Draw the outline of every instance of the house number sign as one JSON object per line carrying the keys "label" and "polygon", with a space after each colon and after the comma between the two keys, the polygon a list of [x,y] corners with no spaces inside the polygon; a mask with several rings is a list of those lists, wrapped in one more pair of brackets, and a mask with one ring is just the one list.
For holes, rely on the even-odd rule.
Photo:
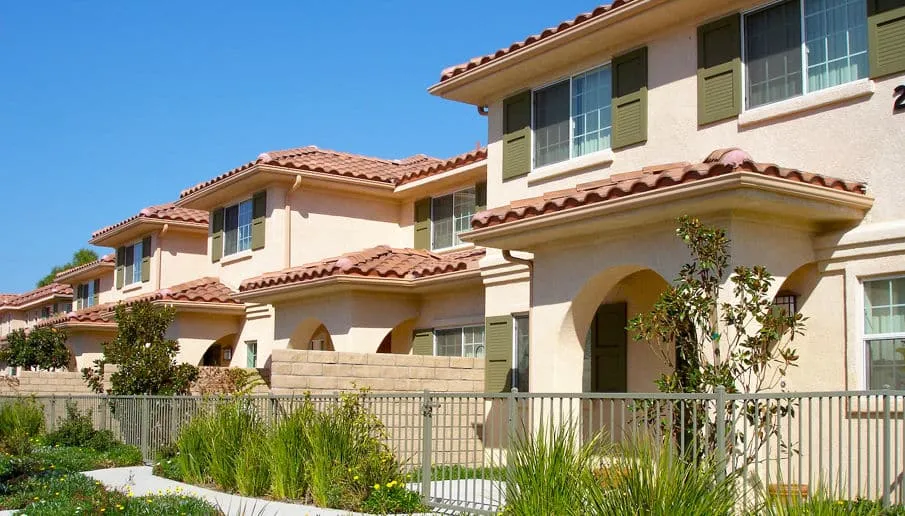
{"label": "house number sign", "polygon": [[896,96],[894,104],[894,111],[905,110],[905,84],[896,87],[894,91],[895,96]]}

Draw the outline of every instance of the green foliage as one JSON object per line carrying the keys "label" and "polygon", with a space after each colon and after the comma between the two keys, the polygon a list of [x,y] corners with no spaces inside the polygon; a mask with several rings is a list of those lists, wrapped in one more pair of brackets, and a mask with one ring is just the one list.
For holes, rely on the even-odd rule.
{"label": "green foliage", "polygon": [[845,515],[864,516],[905,516],[905,505],[896,505],[884,508],[879,501],[861,499],[853,500],[846,500],[839,496],[834,495],[831,491],[821,486],[807,498],[773,495],[769,496],[763,506],[751,513],[766,516],[841,516]]}
{"label": "green foliage", "polygon": [[153,474],[157,476],[179,481],[183,481],[182,471],[177,458],[179,453],[178,448],[175,444],[169,444],[161,447],[157,454],[156,461],[153,468]]}
{"label": "green foliage", "polygon": [[719,479],[720,466],[709,460],[695,462],[687,461],[669,441],[658,441],[648,438],[641,437],[626,440],[618,446],[615,460],[597,471],[599,489],[591,490],[591,514],[643,514],[653,516],[695,516],[703,514],[718,516],[733,514],[733,510],[740,498],[735,487],[737,478],[732,475]]}
{"label": "green foliage", "polygon": [[45,439],[46,444],[53,446],[66,446],[87,447],[99,451],[107,451],[117,444],[112,433],[108,430],[99,431],[94,429],[90,410],[85,413],[80,412],[76,404],[70,400],[66,402],[66,417],[62,419],[56,431],[49,433]]}
{"label": "green foliage", "polygon": [[177,364],[175,358],[179,350],[177,341],[165,339],[165,333],[175,317],[175,309],[143,301],[127,306],[120,304],[115,309],[115,318],[117,325],[117,334],[113,342],[103,344],[104,357],[95,361],[93,368],[82,369],[84,379],[95,392],[104,393],[104,364],[117,364],[118,370],[110,375],[111,388],[106,393],[114,395],[169,395],[188,394],[191,384],[198,376],[198,369],[190,364]]}
{"label": "green foliage", "polygon": [[4,451],[13,455],[25,455],[31,452],[36,438],[44,433],[44,410],[33,398],[20,398],[13,401],[3,403],[0,407],[0,451]]}
{"label": "green foliage", "polygon": [[271,487],[270,468],[270,459],[267,449],[267,441],[263,434],[263,428],[258,432],[246,435],[236,457],[236,484],[238,493],[244,496],[259,497],[265,495]]}
{"label": "green foliage", "polygon": [[245,400],[237,398],[226,403],[219,405],[209,420],[208,433],[208,440],[210,447],[210,475],[216,484],[221,488],[228,491],[236,491],[237,457],[244,446],[251,440],[260,438],[264,431],[263,426],[256,414]]}
{"label": "green foliage", "polygon": [[377,484],[362,504],[361,509],[370,514],[409,514],[428,511],[418,494],[405,488],[402,482],[393,480],[383,485]]}
{"label": "green foliage", "polygon": [[19,367],[31,370],[49,370],[65,368],[69,365],[71,355],[66,343],[68,337],[66,332],[55,328],[44,327],[30,329],[27,333],[24,329],[18,329],[11,332],[6,336],[7,343],[5,347],[0,350],[0,362],[6,362],[9,366]]}
{"label": "green foliage", "polygon": [[578,434],[574,424],[550,425],[541,426],[536,434],[528,432],[517,438],[509,452],[509,464],[505,474],[506,504],[505,513],[518,515],[529,514],[553,514],[566,516],[587,514],[587,504],[592,492],[596,487],[592,473],[595,457],[602,452],[600,438],[594,438],[583,444],[579,443]]}
{"label": "green foliage", "polygon": [[177,443],[178,453],[175,460],[179,466],[182,478],[188,483],[201,484],[208,482],[211,459],[211,442],[207,433],[211,418],[209,414],[203,412],[198,414],[182,427],[178,436]]}
{"label": "green foliage", "polygon": [[307,460],[310,455],[310,444],[307,438],[307,427],[315,412],[311,403],[306,401],[302,406],[277,422],[272,428],[268,442],[268,450],[270,454],[271,494],[275,499],[300,499],[304,497],[308,489],[306,473]]}
{"label": "green foliage", "polygon": [[72,259],[67,263],[53,267],[47,275],[37,282],[36,287],[39,288],[53,283],[57,274],[64,271],[77,266],[92,262],[98,259],[98,256],[96,252],[89,249],[83,248],[74,252]]}

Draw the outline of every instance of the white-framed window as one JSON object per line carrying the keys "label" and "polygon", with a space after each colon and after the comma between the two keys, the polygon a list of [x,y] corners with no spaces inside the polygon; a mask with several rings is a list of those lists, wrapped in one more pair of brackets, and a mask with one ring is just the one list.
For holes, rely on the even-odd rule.
{"label": "white-framed window", "polygon": [[135,283],[140,283],[142,280],[142,261],[144,249],[143,248],[143,240],[139,241],[131,245],[125,247],[124,274],[124,285],[129,285]]}
{"label": "white-framed window", "polygon": [[868,380],[867,384],[870,389],[905,389],[905,276],[901,277],[864,281],[864,341]]}
{"label": "white-framed window", "polygon": [[436,250],[455,246],[462,243],[458,235],[471,229],[471,219],[474,215],[476,210],[476,190],[473,186],[447,195],[431,198],[431,249]]}
{"label": "white-framed window", "polygon": [[868,77],[867,28],[867,13],[865,0],[783,0],[745,14],[743,22],[743,47],[745,67],[745,86],[746,108],[753,108]]}
{"label": "white-framed window", "polygon": [[458,328],[438,329],[434,331],[434,356],[441,356],[470,357],[477,358],[484,357],[485,348],[484,337],[484,325],[477,325]]}
{"label": "white-framed window", "polygon": [[516,388],[520,392],[529,392],[529,351],[530,347],[529,330],[529,315],[514,315],[514,334],[513,359],[513,370],[514,372],[512,386]]}
{"label": "white-framed window", "polygon": [[83,284],[79,284],[76,289],[76,293],[75,306],[77,310],[90,307],[95,305],[95,297],[98,292],[99,280],[94,280]]}
{"label": "white-framed window", "polygon": [[252,198],[224,208],[224,224],[223,255],[226,256],[251,249],[252,234],[253,204]]}
{"label": "white-framed window", "polygon": [[612,124],[611,108],[612,94],[612,78],[610,65],[606,64],[533,91],[532,114],[533,149],[533,166],[537,168],[610,148]]}

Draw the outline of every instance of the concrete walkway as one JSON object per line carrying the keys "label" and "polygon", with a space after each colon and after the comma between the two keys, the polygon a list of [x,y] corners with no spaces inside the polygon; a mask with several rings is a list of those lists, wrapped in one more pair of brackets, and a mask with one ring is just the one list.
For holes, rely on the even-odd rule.
{"label": "concrete walkway", "polygon": [[359,513],[314,507],[239,496],[203,488],[152,475],[152,468],[148,466],[138,466],[136,467],[113,468],[84,472],[84,474],[101,482],[108,488],[123,490],[129,487],[135,496],[153,495],[176,491],[178,487],[180,493],[204,499],[220,509],[229,516],[241,516],[245,515],[262,516],[284,515],[323,516],[355,515]]}

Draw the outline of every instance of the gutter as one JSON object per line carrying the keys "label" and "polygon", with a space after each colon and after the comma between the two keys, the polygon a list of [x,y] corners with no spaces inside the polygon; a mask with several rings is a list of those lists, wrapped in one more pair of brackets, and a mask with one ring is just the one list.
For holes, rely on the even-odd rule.
{"label": "gutter", "polygon": [[520,264],[526,266],[529,271],[529,313],[534,305],[534,283],[533,279],[534,269],[534,259],[527,259],[516,257],[511,254],[511,250],[503,249],[502,251],[502,255],[505,260],[511,263]]}

